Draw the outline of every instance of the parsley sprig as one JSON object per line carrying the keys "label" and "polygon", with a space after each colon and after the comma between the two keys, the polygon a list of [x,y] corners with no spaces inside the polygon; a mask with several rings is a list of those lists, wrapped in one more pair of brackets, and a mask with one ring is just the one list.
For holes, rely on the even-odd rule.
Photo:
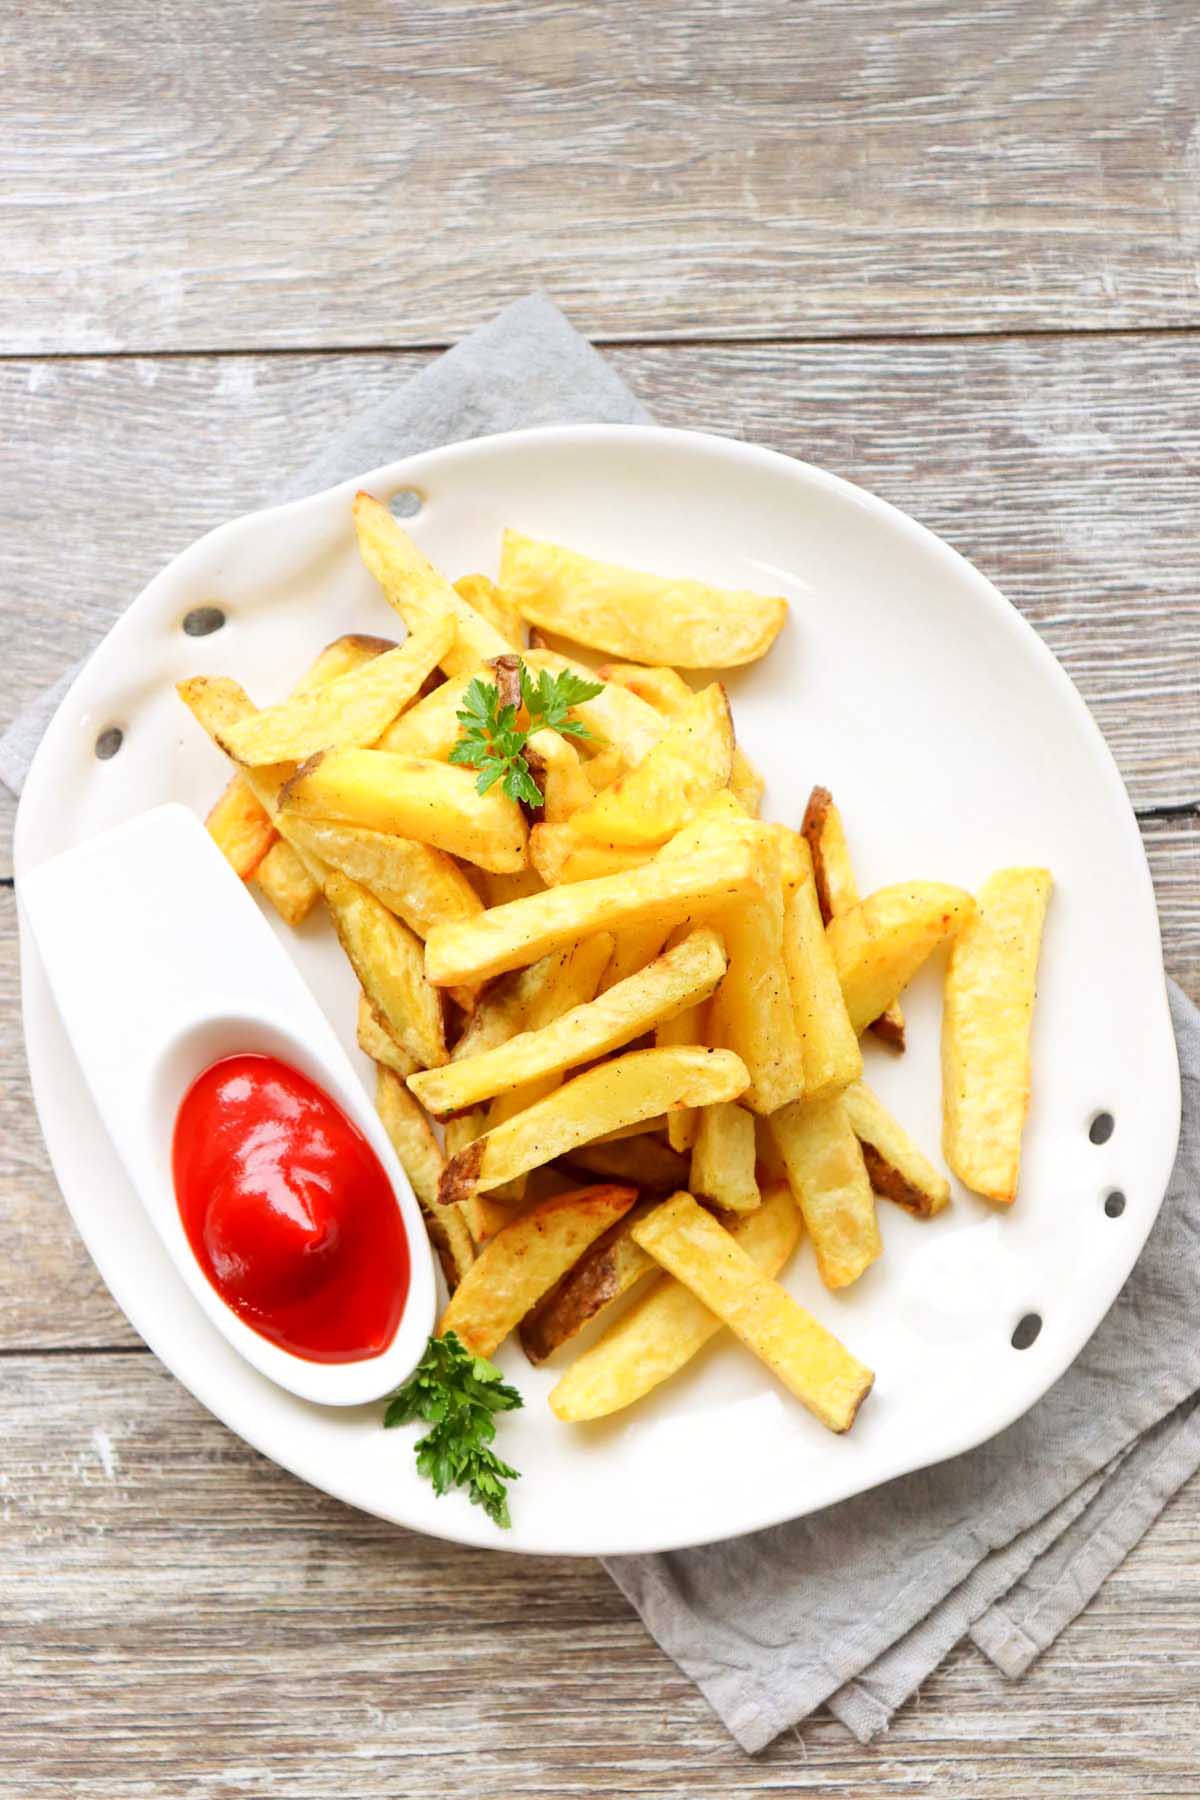
{"label": "parsley sprig", "polygon": [[429,1480],[440,1497],[457,1485],[466,1488],[473,1503],[481,1506],[498,1526],[510,1527],[506,1482],[519,1478],[519,1472],[498,1458],[490,1447],[495,1435],[494,1414],[523,1407],[520,1391],[504,1382],[500,1372],[488,1359],[470,1354],[452,1330],[441,1337],[431,1337],[419,1364],[407,1382],[390,1398],[384,1419],[385,1428],[398,1426],[420,1419],[433,1427],[415,1446],[418,1472]]}
{"label": "parsley sprig", "polygon": [[[599,695],[603,686],[567,669],[555,674],[543,669],[534,680],[523,661],[518,662],[520,705],[502,704],[499,686],[477,677],[470,682],[456,716],[463,729],[450,754],[451,762],[477,769],[477,792],[484,794],[499,781],[507,797],[538,808],[544,799],[523,753],[529,736],[540,729],[551,728],[566,737],[588,742],[594,735],[584,723],[570,716],[570,709]],[[528,722],[524,728],[518,727],[518,711],[523,709]]]}

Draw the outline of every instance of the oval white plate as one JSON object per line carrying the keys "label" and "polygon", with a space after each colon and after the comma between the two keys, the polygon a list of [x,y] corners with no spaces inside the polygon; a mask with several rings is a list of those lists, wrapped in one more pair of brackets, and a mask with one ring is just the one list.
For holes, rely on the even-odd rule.
{"label": "oval white plate", "polygon": [[[669,1548],[721,1538],[798,1516],[969,1448],[1018,1418],[1068,1366],[1117,1294],[1155,1218],[1174,1158],[1181,1101],[1153,896],[1136,823],[1109,752],[1070,682],[1023,619],[959,555],[895,509],[829,474],[762,449],[708,436],[645,428],[589,427],[514,433],[422,455],[314,498],[232,522],[193,545],[154,580],[98,649],[62,705],[33,764],[17,821],[17,874],[92,833],[168,798],[206,810],[227,772],[172,692],[173,682],[198,671],[235,674],[261,703],[280,697],[323,643],[345,630],[394,633],[397,622],[357,558],[349,509],[354,487],[418,490],[425,501],[411,531],[449,575],[494,568],[505,523],[618,561],[788,594],[792,617],[768,660],[729,679],[740,736],[769,779],[766,814],[797,824],[813,782],[830,785],[848,823],[862,888],[922,875],[974,886],[995,866],[1045,862],[1055,873],[1035,1031],[1035,1088],[1018,1205],[1005,1217],[959,1191],[950,1213],[924,1226],[881,1202],[885,1257],[845,1295],[827,1294],[802,1248],[787,1276],[788,1287],[877,1371],[876,1388],[849,1438],[830,1437],[728,1338],[648,1401],[605,1425],[568,1430],[545,1404],[557,1369],[532,1370],[512,1346],[499,1358],[527,1405],[502,1423],[502,1451],[524,1474],[513,1493],[513,1530],[503,1534],[460,1495],[438,1500],[414,1472],[410,1430],[384,1433],[377,1408],[332,1412],[296,1400],[255,1373],[215,1332],[183,1287],[122,1173],[86,1093],[29,945],[23,945],[25,1027],[35,1096],[56,1173],[80,1231],[115,1298],[154,1351],[207,1407],[267,1456],[352,1504],[411,1527],[465,1542],[532,1552],[594,1554]],[[903,1059],[869,1048],[868,1078],[929,1151],[939,1146],[939,967],[928,968],[905,998],[911,1048]],[[355,984],[322,919],[294,934],[277,927],[353,1055]],[[182,633],[184,612],[212,600],[227,609],[226,628],[203,640]],[[1009,1342],[1017,1320],[1032,1311],[1045,1319],[1035,1344],[1021,1352]],[[96,734],[115,723],[126,735],[110,762],[93,756]],[[1101,1109],[1116,1118],[1110,1142],[1091,1144],[1088,1125]],[[1128,1197],[1119,1219],[1103,1211],[1110,1189]]]}

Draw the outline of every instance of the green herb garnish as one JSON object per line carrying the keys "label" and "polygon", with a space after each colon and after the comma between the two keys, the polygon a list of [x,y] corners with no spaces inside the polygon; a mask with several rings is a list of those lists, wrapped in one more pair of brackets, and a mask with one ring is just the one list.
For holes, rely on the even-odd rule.
{"label": "green herb garnish", "polygon": [[466,1488],[473,1503],[481,1506],[498,1526],[510,1527],[506,1482],[518,1479],[520,1473],[499,1459],[490,1447],[495,1435],[494,1414],[523,1407],[521,1393],[503,1380],[500,1372],[489,1360],[471,1354],[452,1330],[441,1337],[431,1337],[421,1360],[411,1377],[389,1400],[384,1419],[385,1428],[399,1426],[418,1419],[433,1426],[429,1433],[415,1444],[418,1472],[430,1480],[439,1497],[457,1486]]}
{"label": "green herb garnish", "polygon": [[455,714],[464,730],[451,751],[449,761],[477,769],[476,790],[483,795],[498,781],[509,798],[538,808],[544,800],[523,753],[530,734],[549,727],[567,738],[589,741],[594,735],[583,722],[569,716],[570,708],[600,695],[603,686],[568,669],[553,675],[543,669],[534,681],[523,661],[518,663],[521,702],[529,721],[524,730],[517,725],[518,708],[514,704],[502,705],[498,685],[474,677],[466,690],[463,707]]}

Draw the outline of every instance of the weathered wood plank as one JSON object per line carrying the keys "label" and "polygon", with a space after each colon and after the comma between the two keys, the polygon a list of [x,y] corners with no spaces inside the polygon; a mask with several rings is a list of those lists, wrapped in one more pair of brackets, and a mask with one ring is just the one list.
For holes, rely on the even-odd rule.
{"label": "weathered wood plank", "polygon": [[185,1800],[202,1793],[292,1800],[469,1794],[476,1800],[609,1796],[709,1797],[777,1793],[883,1800],[1011,1800],[1014,1793],[1064,1800],[1189,1795],[1200,1750],[1200,1646],[1189,1626],[1199,1604],[1200,1488],[1186,1490],[1087,1612],[1018,1687],[1009,1687],[969,1649],[957,1653],[879,1746],[862,1751],[826,1716],[752,1762],[731,1743],[694,1690],[655,1647],[595,1563],[467,1551],[393,1529],[301,1486],[216,1425],[148,1356],[0,1360],[0,1398],[4,1419],[0,1790],[24,1800]]}
{"label": "weathered wood plank", "polygon": [[197,9],[175,0],[33,0],[0,16],[6,121],[0,153],[7,272],[0,349],[15,352],[445,343],[535,284],[553,293],[588,331],[612,337],[802,335],[1188,324],[1194,319],[1200,234],[1199,17],[1191,0],[1079,0],[1050,8],[993,0],[693,0],[670,6],[611,5],[610,0],[426,0],[383,9],[367,0],[315,8],[284,0]]}
{"label": "weathered wood plank", "polygon": [[[1200,386],[1200,333],[1130,338],[1045,338],[984,342],[628,348],[614,352],[614,363],[664,422],[697,426],[771,444],[855,479],[923,519],[992,576],[1043,634],[1091,703],[1138,805],[1200,798],[1200,526],[1192,474],[1200,449],[1194,394]],[[7,644],[0,724],[88,645],[166,559],[201,531],[269,499],[354,413],[378,400],[427,359],[413,354],[0,363],[0,412],[5,420],[5,531],[0,541],[0,622]]]}

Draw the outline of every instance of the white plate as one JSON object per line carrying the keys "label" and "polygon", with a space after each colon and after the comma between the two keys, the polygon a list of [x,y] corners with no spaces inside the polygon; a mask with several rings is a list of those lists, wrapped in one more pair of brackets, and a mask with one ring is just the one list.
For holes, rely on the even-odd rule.
{"label": "white plate", "polygon": [[[584,1430],[558,1425],[544,1402],[557,1369],[531,1370],[511,1347],[499,1359],[526,1396],[526,1410],[502,1421],[502,1452],[524,1472],[513,1494],[513,1531],[502,1534],[460,1495],[438,1500],[414,1472],[409,1431],[384,1433],[377,1408],[332,1412],[292,1399],[240,1361],[188,1296],[128,1185],[84,1089],[28,942],[23,947],[25,1028],[37,1105],[56,1172],[79,1229],[117,1302],[156,1353],[207,1407],[266,1455],[350,1504],[450,1539],[531,1552],[594,1554],[659,1549],[718,1539],[806,1513],[972,1447],[1019,1417],[1067,1367],[1119,1291],[1155,1218],[1173,1162],[1181,1103],[1153,896],[1135,821],[1110,755],[1076,691],[1035,634],[987,581],[938,539],[888,505],[828,474],[765,450],[712,437],[645,428],[585,427],[516,433],[425,454],[314,498],[232,522],[185,551],[147,588],[98,649],[62,705],[33,764],[17,821],[17,874],[94,832],[168,798],[206,809],[226,772],[171,690],[173,681],[198,672],[234,673],[262,703],[281,696],[321,644],[342,631],[393,632],[397,623],[355,554],[349,502],[355,486],[424,496],[412,533],[449,575],[494,568],[505,523],[634,565],[788,594],[792,618],[767,661],[729,680],[740,737],[768,777],[767,814],[796,824],[814,781],[831,786],[847,819],[863,888],[919,875],[975,886],[995,866],[1045,862],[1055,873],[1035,1031],[1035,1087],[1018,1205],[1004,1217],[961,1191],[946,1216],[924,1225],[881,1203],[885,1256],[846,1294],[825,1293],[803,1250],[787,1275],[788,1287],[877,1371],[876,1387],[849,1438],[832,1438],[727,1339],[627,1416]],[[939,974],[929,967],[906,996],[911,1048],[901,1060],[870,1049],[868,1077],[929,1150],[939,1142]],[[352,1052],[355,984],[322,920],[293,935],[278,927]],[[197,640],[180,629],[187,609],[213,600],[228,611],[224,630]],[[1018,1319],[1033,1311],[1045,1320],[1036,1342],[1022,1352],[1009,1342]],[[112,761],[94,758],[96,734],[115,723],[126,737]],[[1093,1145],[1088,1126],[1100,1110],[1117,1121],[1109,1143]],[[1120,1218],[1104,1214],[1110,1189],[1128,1198]]]}

